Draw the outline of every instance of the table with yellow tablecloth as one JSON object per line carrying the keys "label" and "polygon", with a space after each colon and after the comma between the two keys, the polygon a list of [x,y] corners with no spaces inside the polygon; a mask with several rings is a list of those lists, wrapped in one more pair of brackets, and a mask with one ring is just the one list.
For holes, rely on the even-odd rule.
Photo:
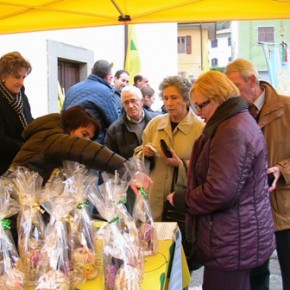
{"label": "table with yellow tablecloth", "polygon": [[[172,235],[172,239],[162,240],[158,240],[158,252],[154,255],[145,257],[145,268],[144,279],[142,280],[141,289],[146,290],[150,289],[157,290],[163,290],[167,289],[172,290],[182,289],[189,285],[190,281],[190,276],[185,257],[181,244],[181,240],[180,231],[176,225],[176,229]],[[102,243],[101,239],[98,243],[98,270],[99,272],[97,278],[93,280],[88,280],[81,285],[77,285],[77,289],[86,290],[100,290],[104,289],[104,279],[102,265]],[[175,279],[171,279],[169,278],[175,275]],[[33,290],[33,287],[28,288]],[[175,274],[174,271],[178,271]]]}

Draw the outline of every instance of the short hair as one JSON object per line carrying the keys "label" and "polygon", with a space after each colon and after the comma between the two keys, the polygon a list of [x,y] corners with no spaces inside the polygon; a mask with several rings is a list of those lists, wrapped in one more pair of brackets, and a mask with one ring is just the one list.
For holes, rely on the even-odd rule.
{"label": "short hair", "polygon": [[138,99],[142,100],[142,94],[140,89],[135,86],[129,85],[127,86],[125,86],[121,91],[121,100],[123,95],[123,94],[127,92],[131,92],[132,93],[138,97]]}
{"label": "short hair", "polygon": [[136,76],[135,74],[133,81],[134,81],[134,85],[136,85],[138,81],[142,81],[143,80],[143,76],[139,74],[137,74]]}
{"label": "short hair", "polygon": [[27,75],[31,73],[32,68],[30,62],[23,57],[19,52],[15,51],[7,53],[0,58],[0,78],[2,78],[9,75],[13,75],[14,76],[18,74],[19,70],[23,68],[27,70]]}
{"label": "short hair", "polygon": [[257,84],[259,84],[259,75],[257,70],[255,66],[250,62],[245,59],[239,58],[238,58],[227,65],[224,71],[224,72],[226,75],[233,72],[240,72],[242,77],[246,82],[250,76],[254,75],[256,79]]}
{"label": "short hair", "polygon": [[184,81],[187,79],[177,76],[169,76],[165,78],[162,81],[159,86],[160,94],[161,98],[163,98],[163,92],[167,87],[172,86],[176,87],[185,100],[189,100],[189,93],[191,86],[190,82],[188,81]]}
{"label": "short hair", "polygon": [[150,96],[149,97],[153,96],[155,92],[154,89],[148,86],[146,86],[142,88],[141,91],[143,98],[146,96]]}
{"label": "short hair", "polygon": [[79,105],[76,105],[71,107],[65,111],[61,113],[61,121],[63,126],[65,130],[69,132],[73,130],[75,130],[82,127],[87,127],[88,125],[92,125],[95,127],[95,131],[94,136],[92,139],[96,139],[99,134],[101,130],[101,126],[98,120],[97,120],[93,114],[88,111],[83,107]]}
{"label": "short hair", "polygon": [[239,96],[239,90],[234,84],[224,73],[217,71],[209,71],[199,76],[199,78],[195,81],[190,92],[190,97],[196,91],[197,91],[208,100],[213,101],[218,103],[222,103],[228,99]]}
{"label": "short hair", "polygon": [[96,61],[92,69],[92,73],[104,79],[111,71],[113,64],[108,62],[109,61],[103,60],[100,60]]}
{"label": "short hair", "polygon": [[129,76],[129,72],[125,70],[118,70],[117,72],[116,70],[114,77],[118,79],[119,79],[121,75],[125,73],[126,74]]}

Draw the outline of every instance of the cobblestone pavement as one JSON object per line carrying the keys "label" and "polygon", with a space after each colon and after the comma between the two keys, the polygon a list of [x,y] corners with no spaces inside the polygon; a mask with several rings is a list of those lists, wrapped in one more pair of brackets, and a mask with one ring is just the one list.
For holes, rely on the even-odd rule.
{"label": "cobblestone pavement", "polygon": [[[282,283],[280,269],[279,263],[278,261],[276,252],[274,252],[270,260],[270,290],[282,290]],[[203,268],[200,269],[192,273],[192,281],[189,287],[189,290],[202,290],[202,286],[203,272]]]}

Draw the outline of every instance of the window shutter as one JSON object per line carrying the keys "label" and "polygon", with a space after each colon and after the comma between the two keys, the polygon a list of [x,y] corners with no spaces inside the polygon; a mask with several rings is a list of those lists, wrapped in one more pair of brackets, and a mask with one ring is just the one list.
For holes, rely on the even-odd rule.
{"label": "window shutter", "polygon": [[191,54],[192,52],[192,48],[191,37],[192,36],[188,35],[186,37],[186,54]]}

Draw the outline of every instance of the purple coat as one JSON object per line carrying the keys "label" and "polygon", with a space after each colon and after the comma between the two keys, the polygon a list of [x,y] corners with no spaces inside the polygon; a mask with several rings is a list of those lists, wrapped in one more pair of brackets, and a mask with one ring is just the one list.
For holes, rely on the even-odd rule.
{"label": "purple coat", "polygon": [[215,113],[206,125],[203,134],[195,143],[188,175],[188,188],[185,195],[178,191],[174,197],[174,205],[179,208],[184,201],[188,211],[187,225],[195,238],[195,245],[193,249],[193,257],[209,268],[228,271],[252,269],[261,264],[270,257],[274,249],[273,221],[270,205],[266,173],[267,165],[267,156],[265,140],[261,131],[252,116],[248,113],[246,105],[241,98],[232,98],[219,106]]}

